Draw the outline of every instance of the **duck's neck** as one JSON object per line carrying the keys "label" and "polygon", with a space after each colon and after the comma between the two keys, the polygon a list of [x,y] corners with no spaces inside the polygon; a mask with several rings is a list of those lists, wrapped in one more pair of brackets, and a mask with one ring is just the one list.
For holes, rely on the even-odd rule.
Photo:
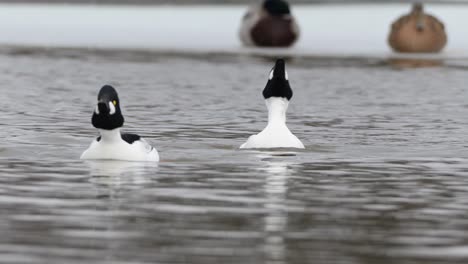
{"label": "duck's neck", "polygon": [[111,142],[123,140],[122,139],[120,131],[120,128],[117,128],[112,130],[99,129],[99,131],[101,136],[101,140],[105,142]]}
{"label": "duck's neck", "polygon": [[289,101],[285,98],[275,97],[271,97],[267,99],[266,98],[266,103],[268,110],[268,125],[285,125],[286,121],[286,112],[288,107]]}

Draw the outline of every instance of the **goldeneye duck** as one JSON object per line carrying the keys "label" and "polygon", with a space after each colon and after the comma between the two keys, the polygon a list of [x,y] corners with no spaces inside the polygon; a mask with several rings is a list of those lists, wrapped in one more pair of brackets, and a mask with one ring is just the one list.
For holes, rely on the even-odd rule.
{"label": "goldeneye duck", "polygon": [[88,149],[83,152],[80,159],[89,160],[114,160],[137,161],[159,161],[159,156],[158,151],[137,134],[123,134],[120,130],[124,123],[124,118],[121,112],[120,105],[120,101],[116,90],[111,85],[104,85],[101,89],[98,95],[98,101],[92,116],[92,125],[99,130],[100,136],[93,141]]}
{"label": "goldeneye duck", "polygon": [[286,112],[290,101],[293,95],[293,92],[289,84],[288,75],[285,66],[285,61],[282,59],[278,59],[275,64],[274,68],[270,71],[269,79],[263,92],[263,96],[265,99],[266,105],[268,109],[268,124],[259,134],[250,136],[248,140],[240,146],[241,149],[264,148],[297,148],[304,149],[304,145],[302,143],[296,136],[291,133],[286,124]]}

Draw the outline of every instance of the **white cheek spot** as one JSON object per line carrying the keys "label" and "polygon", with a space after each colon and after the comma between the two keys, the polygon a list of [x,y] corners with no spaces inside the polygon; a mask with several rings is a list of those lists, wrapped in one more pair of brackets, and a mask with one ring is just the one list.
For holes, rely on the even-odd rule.
{"label": "white cheek spot", "polygon": [[274,71],[274,67],[270,72],[269,79],[270,80],[272,80]]}
{"label": "white cheek spot", "polygon": [[99,115],[100,114],[98,106],[96,104],[95,113]]}
{"label": "white cheek spot", "polygon": [[112,115],[115,114],[116,110],[115,107],[112,102],[109,102],[109,106],[110,112],[108,112]]}
{"label": "white cheek spot", "polygon": [[285,69],[285,79],[288,80],[289,80],[288,73]]}

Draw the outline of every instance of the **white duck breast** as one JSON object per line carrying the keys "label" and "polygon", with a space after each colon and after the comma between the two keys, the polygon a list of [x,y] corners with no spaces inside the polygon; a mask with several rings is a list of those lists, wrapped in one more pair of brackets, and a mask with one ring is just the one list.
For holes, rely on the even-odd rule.
{"label": "white duck breast", "polygon": [[286,112],[289,103],[286,98],[272,97],[266,100],[268,111],[268,124],[259,134],[250,136],[247,142],[241,145],[240,149],[259,148],[299,148],[303,149],[305,147],[302,143],[296,136],[291,133],[286,124]]}
{"label": "white duck breast", "polygon": [[258,148],[305,148],[302,143],[296,136],[291,133],[286,124],[286,113],[289,103],[289,101],[292,97],[293,93],[290,87],[284,60],[278,59],[276,62],[275,67],[271,70],[268,81],[263,93],[268,111],[268,123],[264,130],[259,133],[259,134],[251,136],[246,142],[240,146],[241,149]]}
{"label": "white duck breast", "polygon": [[93,141],[88,149],[82,154],[81,159],[88,160],[113,160],[136,161],[159,161],[159,156],[158,151],[149,144],[142,138],[141,138],[130,143],[122,139],[122,136],[119,129],[112,130],[100,130],[101,137]]}

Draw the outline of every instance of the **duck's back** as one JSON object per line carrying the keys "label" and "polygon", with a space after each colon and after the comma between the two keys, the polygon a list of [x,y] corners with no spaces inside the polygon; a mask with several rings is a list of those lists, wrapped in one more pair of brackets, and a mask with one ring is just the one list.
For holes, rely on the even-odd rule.
{"label": "duck's back", "polygon": [[263,16],[253,27],[250,33],[253,41],[257,46],[274,47],[284,47],[291,46],[297,40],[299,31],[298,33],[297,27],[293,18],[291,17],[288,18],[271,16]]}
{"label": "duck's back", "polygon": [[438,52],[447,44],[447,37],[443,23],[436,18],[430,15],[424,14],[422,19],[423,24],[426,25],[423,30],[418,30],[418,15],[410,14],[402,17],[392,24],[391,32],[389,36],[389,44],[395,51],[404,52]]}

